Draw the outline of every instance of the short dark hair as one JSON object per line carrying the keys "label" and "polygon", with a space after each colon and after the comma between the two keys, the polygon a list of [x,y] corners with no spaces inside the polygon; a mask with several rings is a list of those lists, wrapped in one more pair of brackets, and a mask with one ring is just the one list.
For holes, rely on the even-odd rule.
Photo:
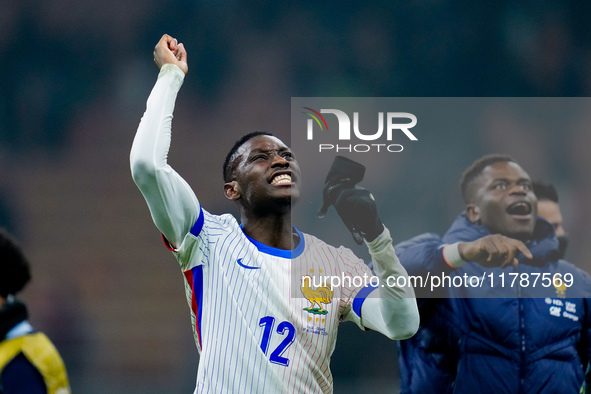
{"label": "short dark hair", "polygon": [[460,188],[463,200],[467,204],[471,202],[472,193],[469,188],[473,181],[480,176],[485,168],[497,162],[516,162],[511,156],[502,154],[489,154],[483,156],[472,163],[463,173],[460,179]]}
{"label": "short dark hair", "polygon": [[5,298],[10,294],[15,294],[22,290],[31,278],[29,263],[18,244],[5,230],[0,228],[0,297]]}
{"label": "short dark hair", "polygon": [[553,202],[558,203],[559,197],[558,199],[558,194],[554,186],[547,182],[539,180],[532,181],[534,193],[539,201],[548,200]]}
{"label": "short dark hair", "polygon": [[230,182],[236,153],[241,146],[251,139],[255,137],[263,135],[275,137],[272,133],[265,131],[261,131],[257,130],[247,134],[238,139],[228,153],[225,159],[223,166],[223,176],[224,182]]}

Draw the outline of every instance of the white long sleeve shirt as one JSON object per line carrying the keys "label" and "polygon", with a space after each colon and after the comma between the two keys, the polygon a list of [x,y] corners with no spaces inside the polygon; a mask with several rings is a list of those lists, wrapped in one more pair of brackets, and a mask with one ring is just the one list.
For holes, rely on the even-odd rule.
{"label": "white long sleeve shirt", "polygon": [[[293,251],[271,248],[247,237],[234,217],[230,215],[212,215],[202,208],[190,186],[166,163],[171,140],[171,126],[175,100],[185,75],[177,66],[168,64],[163,66],[147,103],[147,108],[138,128],[130,158],[133,178],[148,204],[154,222],[171,246],[185,276],[185,289],[191,313],[195,341],[201,355],[195,393],[292,392],[332,393],[332,378],[329,367],[330,356],[334,350],[339,322],[347,320],[355,322],[363,329],[368,328],[379,331],[391,338],[408,338],[418,328],[418,312],[412,287],[383,286],[372,293],[380,297],[367,297],[372,288],[345,282],[334,287],[317,285],[321,277],[366,277],[372,275],[365,264],[346,247],[335,248],[310,235],[299,232],[300,242]],[[383,279],[407,275],[395,254],[389,233],[386,228],[379,237],[368,245],[377,275]],[[304,277],[318,280],[305,284]]]}

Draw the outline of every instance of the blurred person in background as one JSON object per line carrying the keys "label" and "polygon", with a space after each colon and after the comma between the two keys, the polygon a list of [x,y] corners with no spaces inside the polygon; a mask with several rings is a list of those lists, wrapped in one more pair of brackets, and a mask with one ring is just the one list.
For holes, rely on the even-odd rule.
{"label": "blurred person in background", "polygon": [[14,296],[25,287],[31,278],[29,264],[20,247],[10,235],[0,228],[0,394],[70,394],[69,382],[64,364],[58,352],[47,336],[33,328],[27,320],[28,315],[26,306]]}
{"label": "blurred person in background", "polygon": [[554,186],[547,182],[539,180],[533,181],[533,189],[538,201],[538,215],[548,221],[554,228],[554,230],[559,242],[559,247],[560,257],[564,259],[566,247],[568,246],[568,236],[563,226],[563,219],[561,213],[558,194]]}
{"label": "blurred person in background", "polygon": [[422,323],[415,337],[400,342],[399,355],[402,393],[549,393],[581,393],[591,354],[591,276],[569,263],[559,259],[558,242],[553,228],[547,221],[538,219],[536,197],[530,177],[511,157],[504,155],[486,155],[475,161],[463,174],[460,183],[466,209],[454,222],[443,237],[433,233],[422,234],[395,246],[397,254],[410,275],[434,278],[447,276],[457,280],[463,277],[478,278],[478,284],[463,285],[454,280],[436,288],[440,293],[427,293],[432,289],[416,286]]}

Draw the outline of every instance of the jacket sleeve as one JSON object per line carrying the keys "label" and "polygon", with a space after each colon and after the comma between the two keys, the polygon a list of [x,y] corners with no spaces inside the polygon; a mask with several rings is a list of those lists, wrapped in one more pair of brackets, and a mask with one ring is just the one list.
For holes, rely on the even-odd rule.
{"label": "jacket sleeve", "polygon": [[406,269],[409,275],[417,275],[425,277],[428,273],[433,274],[449,273],[455,269],[446,262],[442,249],[446,246],[438,235],[434,233],[426,233],[414,237],[395,246],[396,252],[402,264]]}

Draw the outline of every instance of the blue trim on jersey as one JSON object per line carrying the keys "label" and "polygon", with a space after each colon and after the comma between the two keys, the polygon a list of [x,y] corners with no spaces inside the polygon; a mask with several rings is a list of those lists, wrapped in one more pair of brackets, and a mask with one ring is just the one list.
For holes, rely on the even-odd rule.
{"label": "blue trim on jersey", "polygon": [[[305,248],[305,243],[304,236],[294,225],[294,229],[298,235],[301,240],[294,250],[288,250],[280,249],[268,246],[261,243],[251,238],[244,233],[244,234],[257,248],[260,252],[275,256],[289,259],[296,258],[302,254]],[[240,225],[241,230],[243,225]]]}
{"label": "blue trim on jersey", "polygon": [[204,214],[202,209],[200,206],[200,210],[198,219],[192,228],[191,227],[190,233],[197,237],[198,237],[200,233],[202,230],[204,223]]}
{"label": "blue trim on jersey", "polygon": [[202,319],[203,292],[203,265],[198,265],[192,269],[193,273],[193,291],[197,305],[197,325],[199,329],[200,337],[202,337],[202,327],[201,323]]}
{"label": "blue trim on jersey", "polygon": [[377,285],[367,285],[358,292],[353,302],[352,308],[355,313],[361,318],[361,308],[367,296],[377,288]]}

